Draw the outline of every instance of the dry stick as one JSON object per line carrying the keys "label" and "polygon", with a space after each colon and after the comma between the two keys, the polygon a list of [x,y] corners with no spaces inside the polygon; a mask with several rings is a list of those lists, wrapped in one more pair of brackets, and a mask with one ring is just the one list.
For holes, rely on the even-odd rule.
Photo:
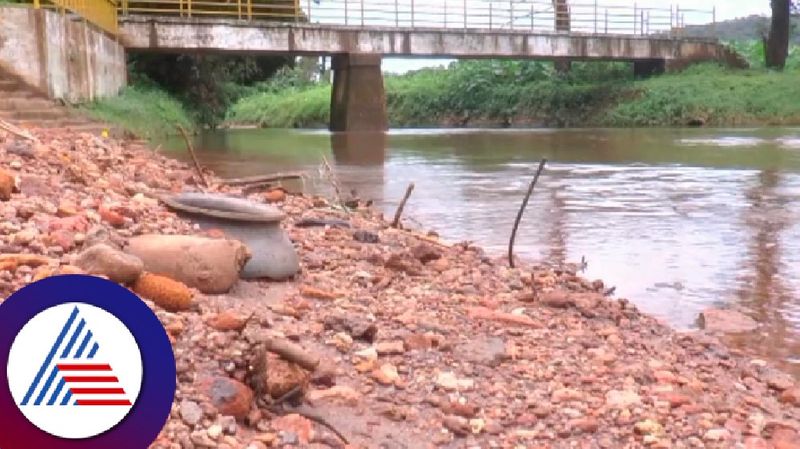
{"label": "dry stick", "polygon": [[4,129],[8,132],[20,137],[36,142],[38,139],[30,134],[29,132],[10,123],[4,120],[0,119],[0,129]]}
{"label": "dry stick", "polygon": [[220,182],[226,185],[233,186],[270,183],[276,181],[292,179],[302,179],[305,174],[304,172],[288,172],[286,173],[278,173],[239,178],[224,179]]}
{"label": "dry stick", "polygon": [[542,171],[548,159],[543,158],[540,163],[534,178],[529,187],[523,202],[520,208],[515,221],[509,243],[508,254],[509,264],[511,268],[514,268],[513,253],[513,248],[518,227],[530,197]]}
{"label": "dry stick", "polygon": [[406,204],[409,198],[415,187],[415,185],[413,182],[408,185],[405,194],[398,207],[394,216],[392,223],[392,227],[398,228],[403,211]]}
{"label": "dry stick", "polygon": [[208,188],[209,185],[204,175],[203,175],[201,167],[199,163],[188,135],[185,130],[181,125],[176,125],[177,129],[179,130],[185,141],[188,150],[192,159],[194,166],[199,177],[204,187]]}
{"label": "dry stick", "polygon": [[328,180],[331,184],[334,189],[337,201],[342,209],[349,214],[349,210],[346,206],[342,198],[341,191],[336,175],[328,161],[327,157],[322,154],[323,166],[327,172],[328,176]]}

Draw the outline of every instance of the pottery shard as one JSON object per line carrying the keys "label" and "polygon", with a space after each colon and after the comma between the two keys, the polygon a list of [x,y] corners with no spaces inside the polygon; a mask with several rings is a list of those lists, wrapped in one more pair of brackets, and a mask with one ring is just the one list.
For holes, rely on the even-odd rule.
{"label": "pottery shard", "polygon": [[93,246],[85,250],[74,260],[74,264],[90,274],[103,275],[115,282],[125,284],[134,282],[141,274],[143,270],[143,264],[141,260],[135,256],[124,253],[105,244],[100,243]]}
{"label": "pottery shard", "polygon": [[237,240],[211,239],[203,237],[171,235],[143,235],[130,239],[127,252],[136,256],[142,260],[146,271],[167,276],[199,290],[204,293],[225,293],[235,284],[239,277],[239,272],[251,256],[246,246]]}
{"label": "pottery shard", "polygon": [[704,311],[700,314],[699,321],[700,326],[710,332],[735,333],[741,333],[753,331],[758,328],[758,324],[751,318],[739,312],[731,310],[710,308]]}

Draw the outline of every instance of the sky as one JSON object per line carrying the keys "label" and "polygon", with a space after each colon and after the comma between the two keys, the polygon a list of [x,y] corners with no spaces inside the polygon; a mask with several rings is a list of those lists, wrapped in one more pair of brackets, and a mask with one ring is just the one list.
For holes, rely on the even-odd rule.
{"label": "sky", "polygon": [[[721,21],[748,16],[753,14],[770,15],[769,0],[695,0],[682,2],[673,0],[637,0],[636,4],[641,7],[669,8],[677,4],[687,8],[710,10],[716,7],[717,20]],[[446,65],[451,61],[444,59],[419,59],[397,58],[384,58],[383,63],[383,70],[387,72],[400,73],[425,67]],[[606,0],[600,0],[600,4],[632,4],[633,2]],[[575,3],[592,3],[592,0],[575,0]],[[426,0],[418,0],[422,2]]]}

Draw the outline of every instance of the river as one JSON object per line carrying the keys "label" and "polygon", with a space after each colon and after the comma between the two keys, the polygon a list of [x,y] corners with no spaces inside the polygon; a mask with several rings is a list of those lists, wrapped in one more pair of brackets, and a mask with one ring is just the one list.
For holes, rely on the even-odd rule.
{"label": "river", "polygon": [[[417,184],[404,215],[414,227],[436,230],[446,241],[472,241],[498,256],[505,252],[516,213],[541,157],[549,160],[526,211],[515,246],[517,256],[556,263],[587,261],[585,276],[616,286],[616,293],[681,330],[696,327],[697,314],[707,307],[732,307],[745,312],[761,324],[759,331],[729,340],[731,344],[777,362],[800,378],[800,129],[763,129],[399,130],[386,134],[331,134],[320,131],[246,129],[210,132],[196,140],[200,162],[226,178],[282,171],[304,170],[312,175],[303,188],[326,193],[331,187],[317,176],[324,156],[331,161],[343,190],[373,201],[391,217],[409,182]],[[167,153],[183,159],[187,156],[180,141],[165,143]]]}

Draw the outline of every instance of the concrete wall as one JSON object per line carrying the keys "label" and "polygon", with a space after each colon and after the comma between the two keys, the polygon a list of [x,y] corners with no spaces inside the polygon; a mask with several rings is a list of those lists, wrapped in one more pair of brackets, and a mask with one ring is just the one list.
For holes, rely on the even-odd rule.
{"label": "concrete wall", "polygon": [[718,43],[705,40],[679,39],[652,36],[608,35],[599,36],[559,33],[534,33],[504,30],[414,29],[383,27],[362,28],[316,24],[247,23],[214,19],[185,19],[150,16],[123,18],[121,38],[128,48],[159,50],[183,50],[249,52],[272,52],[286,54],[333,54],[358,53],[405,56],[470,58],[495,57],[551,59],[653,60],[719,60],[723,46]]}
{"label": "concrete wall", "polygon": [[6,6],[0,8],[0,68],[18,77],[50,98],[59,98],[75,102],[116,95],[127,83],[127,74],[124,48],[116,39],[82,20],[50,11]]}

